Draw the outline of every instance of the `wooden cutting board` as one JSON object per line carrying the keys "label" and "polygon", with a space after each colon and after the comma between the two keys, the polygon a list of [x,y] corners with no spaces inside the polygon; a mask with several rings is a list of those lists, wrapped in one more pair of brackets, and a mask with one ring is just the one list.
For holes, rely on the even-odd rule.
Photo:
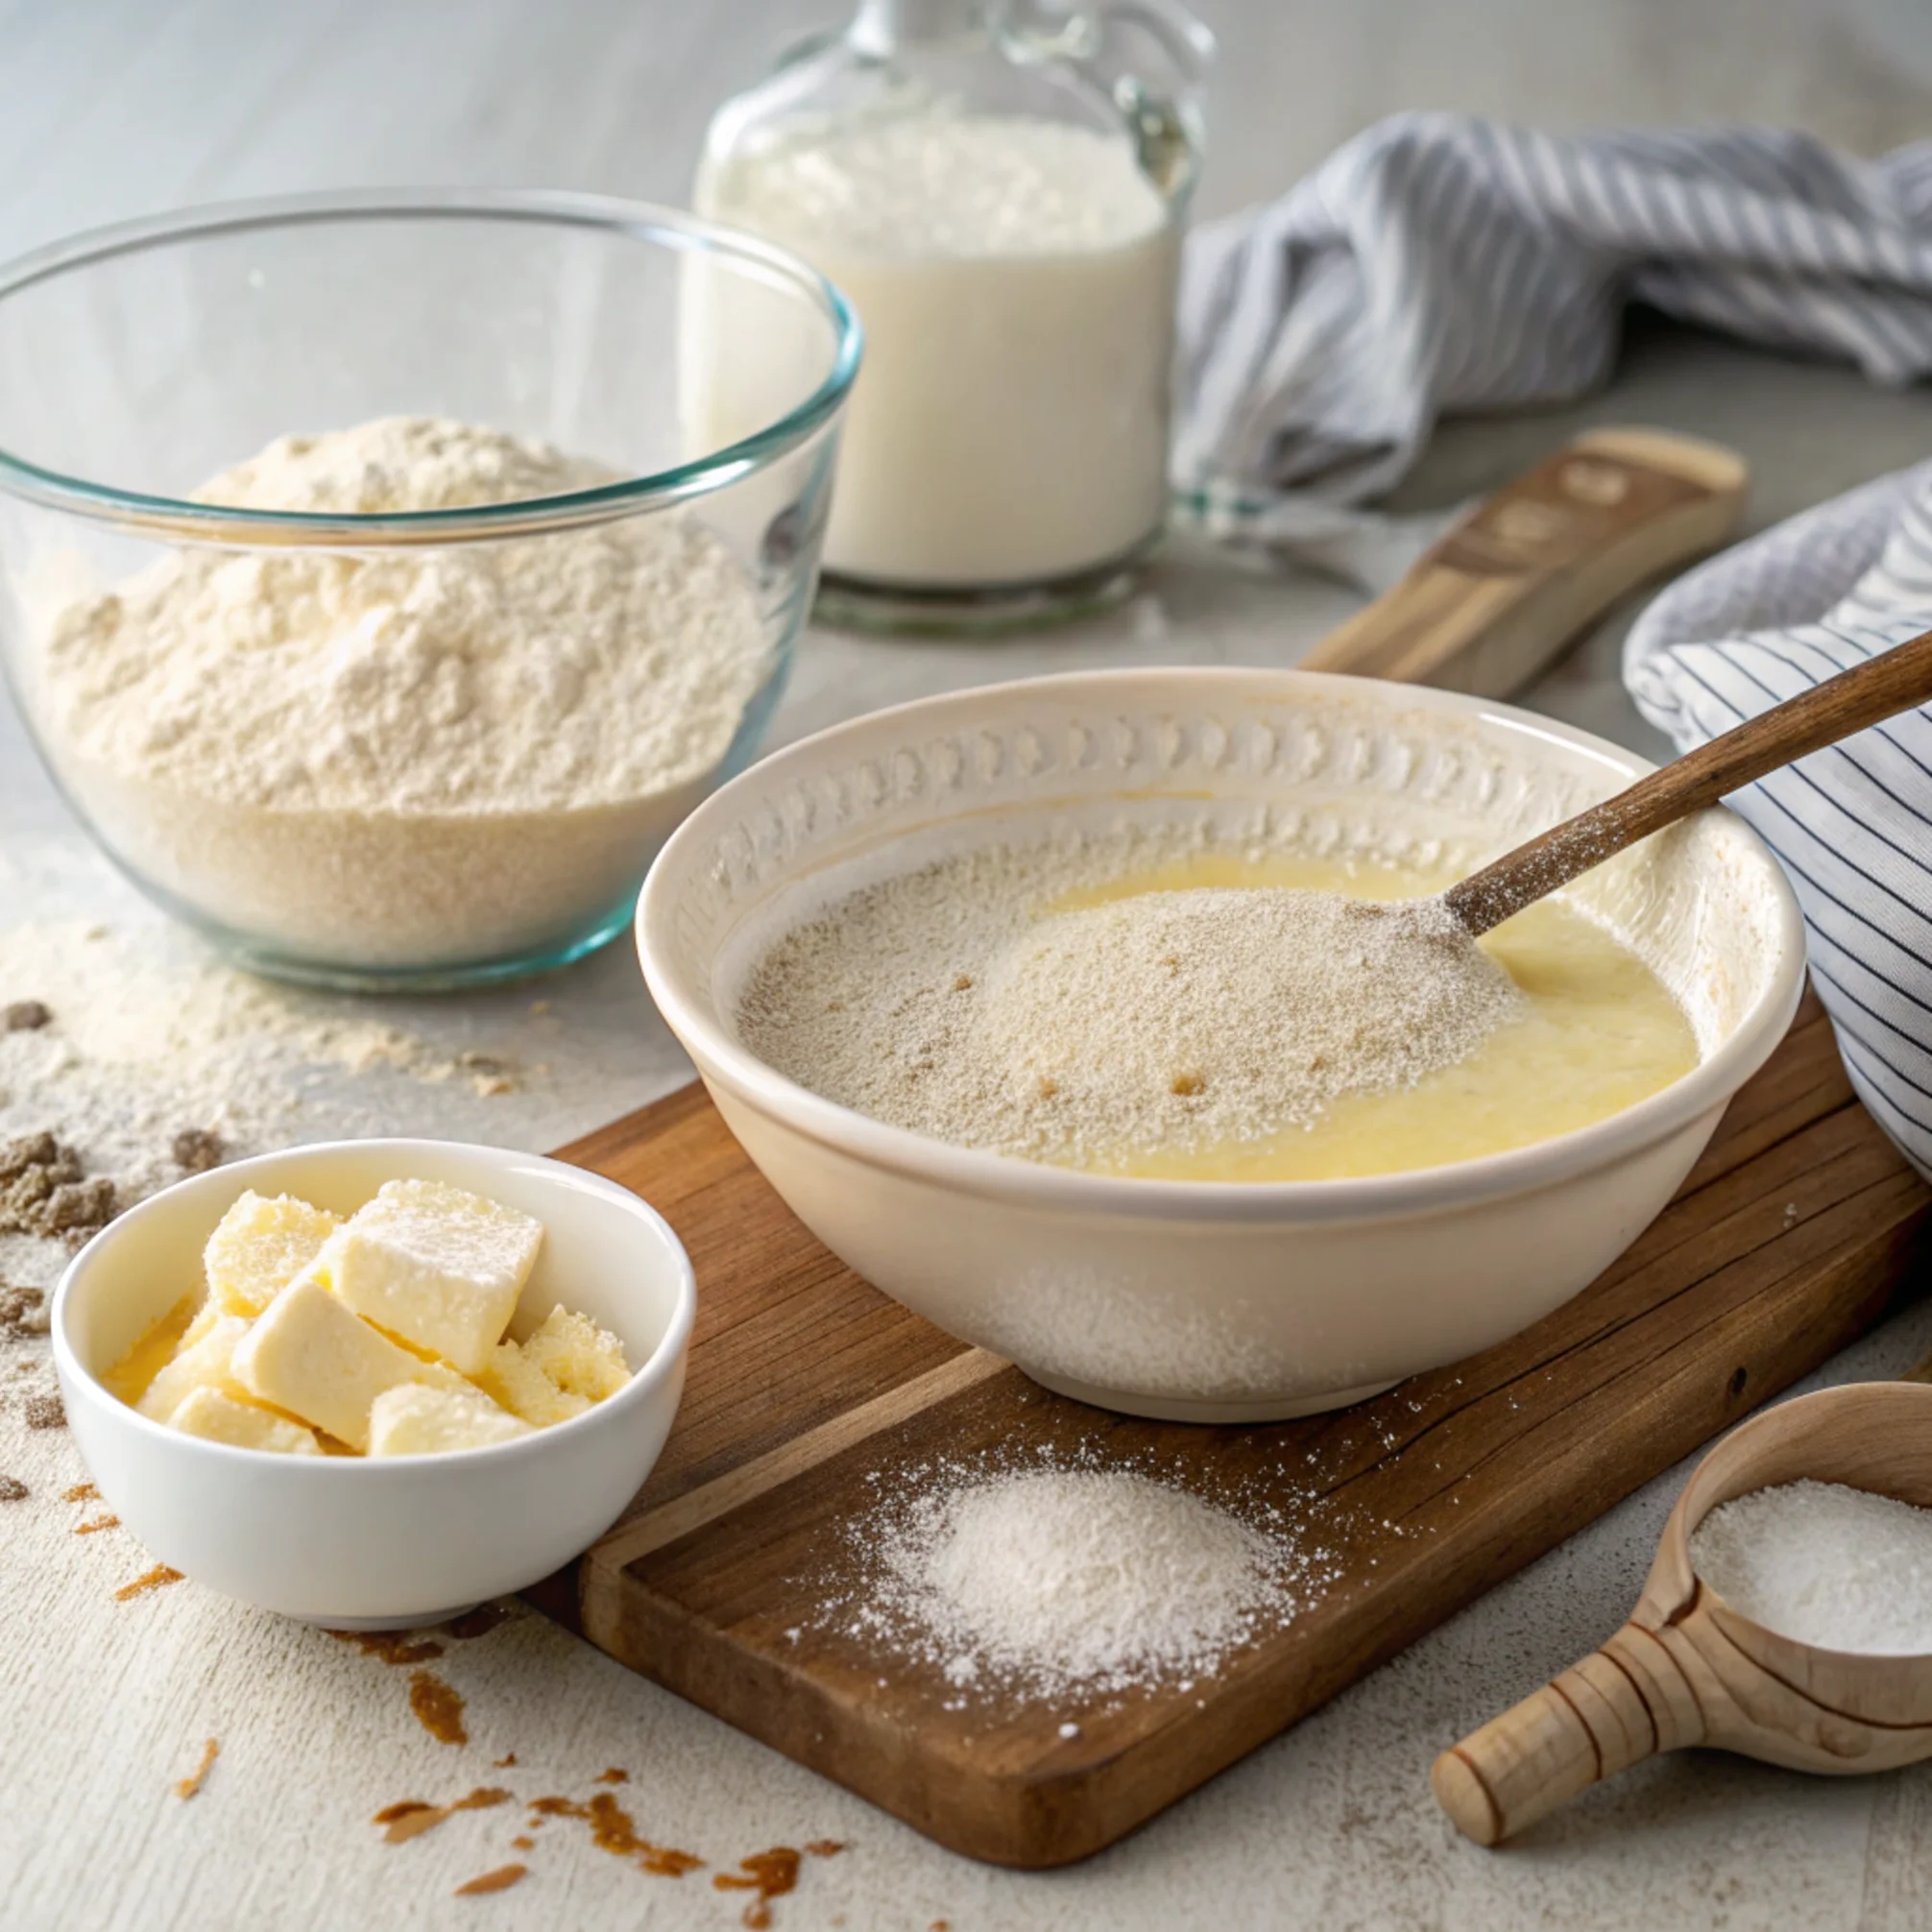
{"label": "wooden cutting board", "polygon": [[[1675,1202],[1616,1265],[1574,1301],[1507,1344],[1349,1410],[1278,1425],[1209,1429],[1125,1419],[1048,1393],[1007,1365],[945,1335],[869,1288],[815,1242],[753,1170],[700,1088],[690,1087],[565,1149],[564,1157],[620,1180],[661,1208],[689,1248],[699,1282],[699,1314],[683,1409],[661,1462],[625,1519],[572,1568],[533,1592],[540,1605],[622,1661],[959,1851],[1005,1865],[1053,1867],[1096,1852],[1293,1722],[1829,1356],[1912,1292],[1932,1197],[1852,1098],[1821,1010],[1808,1001],[1781,1050],[1741,1095]],[[1292,1621],[1194,1686],[1089,1703],[961,1702],[936,1670],[882,1656],[819,1613],[843,1573],[843,1529],[930,1458],[1080,1446],[1105,1461],[1147,1461],[1202,1493],[1275,1496],[1333,1558],[1335,1580]]]}

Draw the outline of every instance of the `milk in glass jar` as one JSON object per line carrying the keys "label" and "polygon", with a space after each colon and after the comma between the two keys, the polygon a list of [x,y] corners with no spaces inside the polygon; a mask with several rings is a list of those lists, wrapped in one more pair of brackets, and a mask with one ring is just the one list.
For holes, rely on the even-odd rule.
{"label": "milk in glass jar", "polygon": [[[891,628],[978,629],[1075,612],[1117,595],[1164,525],[1175,286],[1181,229],[1201,150],[1194,92],[1212,48],[1206,30],[1169,0],[1115,0],[1051,12],[1009,0],[866,0],[849,28],[801,49],[761,86],[726,104],[712,123],[696,183],[698,209],[801,254],[847,296],[865,332],[865,358],[846,421],[827,535],[822,606],[832,617]],[[721,353],[691,366],[737,373],[694,398],[706,434],[727,433],[766,406],[760,380],[784,391],[786,373]],[[688,302],[687,324],[742,343],[757,318]]]}

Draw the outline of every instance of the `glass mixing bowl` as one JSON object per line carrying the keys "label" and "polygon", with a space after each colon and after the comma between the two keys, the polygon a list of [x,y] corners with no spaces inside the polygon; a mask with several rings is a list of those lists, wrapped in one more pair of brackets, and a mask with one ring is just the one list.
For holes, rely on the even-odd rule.
{"label": "glass mixing bowl", "polygon": [[[624,928],[654,851],[691,806],[750,761],[777,702],[814,590],[842,409],[859,360],[857,323],[831,284],[783,251],[676,211],[567,193],[420,192],[298,197],[219,206],[99,230],[0,267],[0,660],[51,773],[105,852],[150,895],[254,970],[340,987],[443,987],[531,974],[582,955]],[[386,513],[214,507],[191,493],[273,442],[399,416],[439,417],[514,434],[598,466],[559,495]],[[445,663],[477,647],[449,614],[487,605],[512,576],[526,586],[515,665]],[[487,731],[472,688],[495,679]],[[468,783],[445,782],[460,740]],[[426,598],[443,631],[413,616]]]}

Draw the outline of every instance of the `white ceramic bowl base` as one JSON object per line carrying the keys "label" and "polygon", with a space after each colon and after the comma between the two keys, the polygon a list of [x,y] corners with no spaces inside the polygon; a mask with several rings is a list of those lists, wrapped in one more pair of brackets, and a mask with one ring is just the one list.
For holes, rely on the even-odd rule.
{"label": "white ceramic bowl base", "polygon": [[[373,1629],[419,1626],[531,1583],[562,1567],[610,1527],[636,1493],[661,1452],[679,1403],[695,1304],[695,1284],[683,1247],[656,1212],[616,1184],[551,1160],[504,1150],[414,1139],[304,1147],[229,1165],[177,1184],[111,1222],[71,1263],[55,1298],[52,1340],[70,1426],[101,1497],[157,1558],[205,1586],[260,1607],[333,1628]],[[291,1193],[345,1215],[400,1175],[449,1181],[530,1213],[545,1222],[545,1242],[510,1330],[524,1335],[560,1300],[620,1337],[635,1372],[625,1389],[570,1421],[489,1449],[397,1460],[291,1457],[230,1447],[178,1434],[126,1407],[95,1379],[201,1279],[201,1251],[211,1229],[241,1192]]]}
{"label": "white ceramic bowl base", "polygon": [[939,1143],[870,1120],[811,1094],[758,1060],[737,1039],[731,1016],[746,973],[777,933],[846,890],[972,843],[1177,822],[1226,841],[1288,839],[1303,850],[1377,850],[1395,859],[1465,869],[1628,783],[1650,767],[1622,749],[1539,717],[1458,694],[1294,672],[1182,669],[1051,678],[949,695],[864,717],[770,757],[701,806],[661,855],[639,907],[639,946],[652,993],[752,1160],[813,1233],[866,1279],[953,1334],[1010,1359],[1051,1389],[1128,1413],[1208,1423],[1273,1419],[1338,1406],[1496,1344],[1577,1293],[1636,1238],[1684,1179],[1734,1093],[1783,1038],[1802,986],[1802,930],[1790,890],[1762,842],[1728,812],[1708,812],[1589,875],[1573,896],[1635,948],[1683,1002],[1699,1036],[1703,1063],[1660,1093],[1597,1125],[1520,1149],[1427,1171],[1335,1182],[1243,1185],[1126,1180],[1074,1172]]}

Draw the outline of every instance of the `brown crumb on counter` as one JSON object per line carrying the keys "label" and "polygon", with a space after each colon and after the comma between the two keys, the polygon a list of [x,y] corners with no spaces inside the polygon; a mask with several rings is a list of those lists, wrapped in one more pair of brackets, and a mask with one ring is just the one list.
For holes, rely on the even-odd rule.
{"label": "brown crumb on counter", "polygon": [[518,1760],[516,1751],[512,1751],[493,1762],[494,1768],[508,1768],[516,1765]]}
{"label": "brown crumb on counter", "polygon": [[190,1174],[205,1171],[219,1165],[226,1154],[226,1145],[218,1134],[209,1129],[194,1128],[177,1133],[173,1138],[171,1151],[176,1164]]}
{"label": "brown crumb on counter", "polygon": [[524,1851],[528,1851],[534,1848],[535,1840],[529,1836],[519,1834],[510,1841],[513,1848]]}
{"label": "brown crumb on counter", "polygon": [[109,1513],[75,1526],[73,1534],[83,1535],[118,1528],[121,1520],[116,1516]]}
{"label": "brown crumb on counter", "polygon": [[391,1630],[372,1631],[331,1630],[326,1632],[337,1641],[355,1646],[365,1654],[392,1666],[412,1666],[436,1659],[445,1654],[445,1647],[434,1641],[414,1639],[404,1632]]}
{"label": "brown crumb on counter", "polygon": [[613,1785],[629,1782],[629,1775],[627,1771],[615,1767],[610,1767],[597,1775],[596,1782]]}
{"label": "brown crumb on counter", "polygon": [[62,1401],[59,1394],[42,1394],[28,1397],[23,1405],[23,1413],[26,1425],[30,1430],[49,1430],[66,1426],[66,1416]]}
{"label": "brown crumb on counter", "polygon": [[44,1291],[36,1287],[20,1286],[0,1282],[0,1340],[16,1340],[26,1336],[46,1333],[50,1324],[50,1305]]}
{"label": "brown crumb on counter", "polygon": [[116,1601],[125,1602],[164,1587],[182,1580],[182,1573],[163,1564],[158,1564],[140,1577],[116,1590],[114,1594]]}
{"label": "brown crumb on counter", "polygon": [[412,1677],[408,1693],[410,1708],[424,1728],[445,1745],[460,1746],[468,1743],[468,1732],[463,1721],[464,1700],[450,1685],[427,1670],[417,1670]]}
{"label": "brown crumb on counter", "polygon": [[70,1245],[77,1245],[113,1218],[118,1204],[113,1181],[104,1176],[85,1180],[78,1151],[60,1144],[50,1131],[18,1136],[0,1147],[0,1234],[20,1234],[45,1238],[65,1238]]}
{"label": "brown crumb on counter", "polygon": [[92,1482],[83,1482],[62,1492],[62,1501],[72,1504],[78,1504],[99,1500],[99,1491]]}
{"label": "brown crumb on counter", "polygon": [[189,1775],[176,1781],[173,1788],[177,1796],[183,1800],[191,1799],[198,1795],[218,1756],[220,1748],[217,1738],[210,1737],[205,1741],[200,1762]]}
{"label": "brown crumb on counter", "polygon": [[39,1030],[51,1024],[54,1016],[50,1008],[42,1002],[36,1000],[11,1002],[0,1009],[0,1031],[7,1032]]}
{"label": "brown crumb on counter", "polygon": [[0,1474],[0,1502],[13,1502],[25,1499],[30,1493],[27,1485],[10,1475]]}
{"label": "brown crumb on counter", "polygon": [[454,1896],[477,1896],[501,1892],[520,1881],[527,1874],[527,1867],[521,1864],[512,1864],[493,1870],[455,1888]]}
{"label": "brown crumb on counter", "polygon": [[837,1855],[847,1848],[845,1842],[825,1839],[809,1842],[804,1847],[804,1850],[810,1855],[821,1858],[829,1858]]}

